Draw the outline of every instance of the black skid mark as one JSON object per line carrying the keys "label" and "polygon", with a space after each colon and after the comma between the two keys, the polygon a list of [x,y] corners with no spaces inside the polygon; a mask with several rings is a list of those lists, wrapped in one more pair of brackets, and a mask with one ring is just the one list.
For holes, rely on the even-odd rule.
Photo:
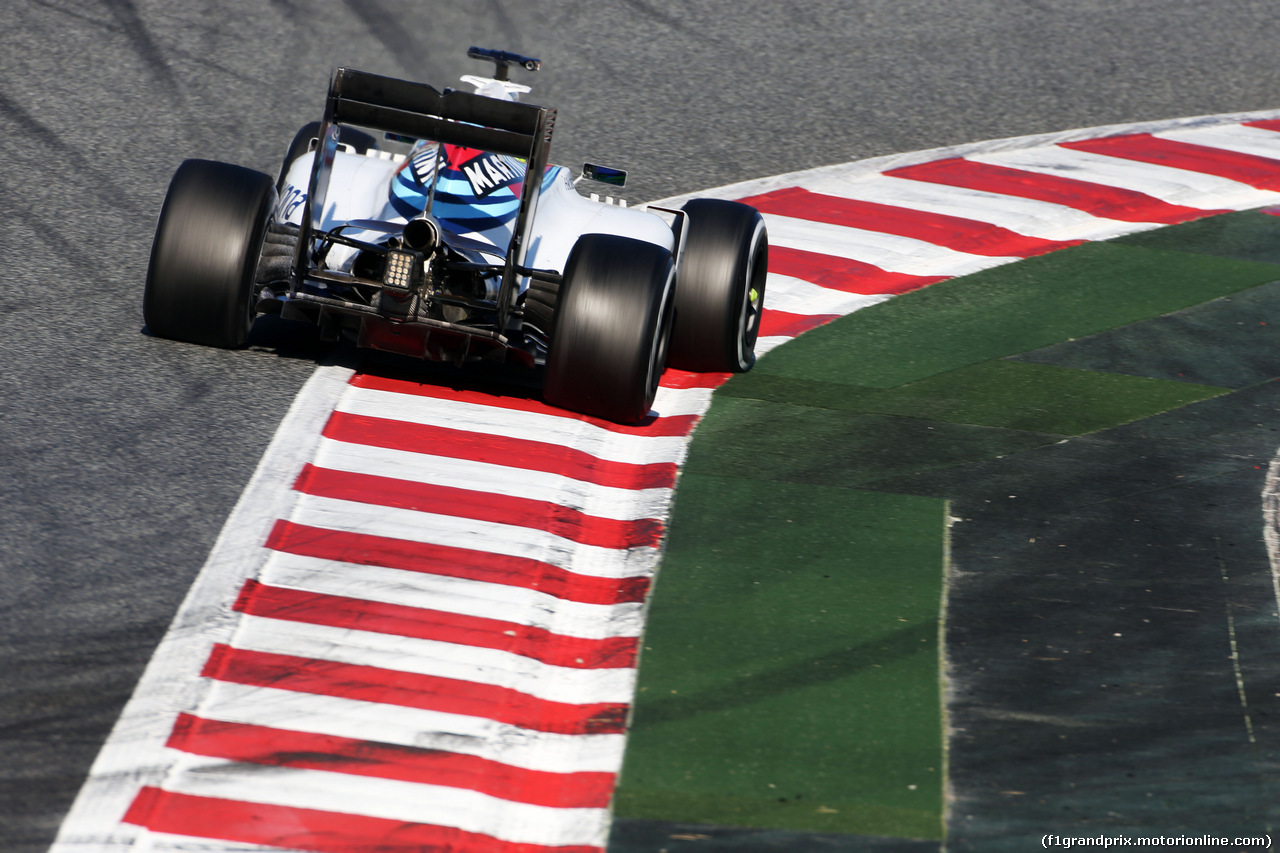
{"label": "black skid mark", "polygon": [[78,172],[93,176],[94,180],[86,183],[86,187],[111,208],[139,212],[141,208],[126,199],[123,191],[112,188],[112,175],[94,164],[80,149],[68,143],[58,131],[48,126],[19,104],[0,92],[0,126],[9,121],[35,142],[34,149],[50,151]]}
{"label": "black skid mark", "polygon": [[174,96],[178,95],[179,87],[168,62],[159,46],[151,36],[133,0],[103,0],[108,10],[122,28],[127,39],[136,53],[151,70],[155,79],[165,91]]}
{"label": "black skid mark", "polygon": [[385,8],[375,0],[344,0],[348,10],[365,25],[369,32],[411,77],[419,76],[424,64],[424,52],[401,23],[398,10]]}

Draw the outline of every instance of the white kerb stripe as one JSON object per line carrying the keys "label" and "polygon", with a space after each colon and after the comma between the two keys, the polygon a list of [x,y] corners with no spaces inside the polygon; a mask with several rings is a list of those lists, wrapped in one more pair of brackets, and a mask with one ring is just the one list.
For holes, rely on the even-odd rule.
{"label": "white kerb stripe", "polygon": [[485,495],[501,495],[548,502],[573,509],[592,516],[624,520],[662,517],[668,511],[672,489],[629,490],[598,485],[550,473],[481,462],[323,439],[315,458],[315,465],[328,469],[403,480],[455,489],[463,489]]}
{"label": "white kerb stripe", "polygon": [[1232,152],[1276,160],[1280,160],[1280,133],[1260,128],[1248,127],[1240,125],[1228,125],[1219,127],[1159,132],[1152,135],[1158,138],[1216,148]]}
{"label": "white kerb stripe", "polygon": [[503,621],[586,639],[639,636],[642,617],[642,603],[594,604],[561,599],[526,587],[485,582],[462,578],[278,553],[272,556],[262,574],[262,583],[300,590]]}
{"label": "white kerb stripe", "polygon": [[283,655],[438,677],[510,689],[544,700],[578,705],[594,703],[629,704],[634,690],[635,668],[572,668],[556,666],[497,649],[478,647],[307,623],[285,622],[264,617],[245,616],[232,645],[237,649]]}
{"label": "white kerb stripe", "polygon": [[658,389],[652,409],[666,417],[677,415],[703,415],[711,404],[715,388],[676,388],[663,386]]}
{"label": "white kerb stripe", "polygon": [[337,410],[351,414],[434,426],[441,425],[454,429],[486,435],[527,440],[574,449],[604,460],[640,464],[681,461],[686,451],[687,440],[682,436],[660,437],[621,434],[574,419],[538,413],[522,412],[429,397],[358,388],[352,386],[338,404]]}
{"label": "white kerb stripe", "polygon": [[1052,240],[1102,239],[1143,229],[1143,225],[1098,217],[1077,209],[1049,202],[943,184],[882,175],[876,175],[837,183],[822,190],[825,194],[908,209],[929,212],[992,224],[1026,236]]}
{"label": "white kerb stripe", "polygon": [[792,336],[770,336],[758,338],[755,350],[758,358],[777,347],[787,343],[794,339]]}
{"label": "white kerb stripe", "polygon": [[771,245],[791,248],[818,254],[845,258],[870,264],[883,270],[924,276],[939,275],[958,276],[990,268],[1019,259],[1015,257],[991,257],[968,254],[912,238],[771,214],[765,214]]}
{"label": "white kerb stripe", "polygon": [[643,576],[652,572],[657,560],[657,548],[649,546],[619,549],[581,544],[540,529],[303,494],[292,513],[292,520],[300,524],[332,530],[466,549],[542,561],[578,574],[614,578]]}
{"label": "white kerb stripe", "polygon": [[824,315],[835,314],[844,315],[891,298],[886,295],[866,295],[845,292],[823,287],[792,277],[771,273],[768,278],[766,296],[768,309],[799,315]]}
{"label": "white kerb stripe", "polygon": [[173,751],[176,771],[164,785],[164,790],[196,796],[236,800],[300,809],[310,809],[420,824],[457,828],[464,831],[489,835],[508,842],[548,845],[603,845],[608,815],[607,809],[547,807],[499,799],[476,791],[373,777],[360,777],[318,770],[259,766],[214,759]]}
{"label": "white kerb stripe", "polygon": [[[626,740],[622,734],[563,734],[532,731],[482,718],[333,696],[317,695],[217,681],[196,713],[202,718],[263,727],[469,755],[525,769],[557,773],[596,772],[617,773]],[[125,774],[133,764],[112,769]]]}
{"label": "white kerb stripe", "polygon": [[1246,209],[1276,202],[1279,195],[1224,178],[1170,167],[1053,146],[1043,148],[969,156],[971,160],[1126,189],[1143,193],[1172,204],[1208,210],[1221,209]]}

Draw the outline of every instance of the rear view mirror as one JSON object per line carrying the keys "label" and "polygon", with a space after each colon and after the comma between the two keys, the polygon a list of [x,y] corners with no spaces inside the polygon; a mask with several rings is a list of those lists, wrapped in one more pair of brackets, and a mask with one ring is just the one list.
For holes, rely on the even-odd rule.
{"label": "rear view mirror", "polygon": [[582,177],[601,183],[621,188],[626,185],[627,171],[589,163],[584,163],[582,170]]}

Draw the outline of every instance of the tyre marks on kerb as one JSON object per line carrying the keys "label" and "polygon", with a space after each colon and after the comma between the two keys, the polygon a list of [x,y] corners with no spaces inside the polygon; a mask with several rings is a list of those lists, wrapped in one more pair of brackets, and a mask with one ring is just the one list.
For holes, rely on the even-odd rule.
{"label": "tyre marks on kerb", "polygon": [[[678,469],[693,429],[723,377],[667,371],[650,423],[624,428],[553,409],[539,402],[361,374],[328,398],[327,416],[296,442],[303,450],[291,466],[264,459],[264,470],[290,472],[260,517],[238,512],[231,523],[253,530],[246,545],[227,533],[188,601],[107,745],[59,838],[56,850],[402,849],[599,851],[607,838],[609,798],[620,763],[643,616]],[[1094,132],[993,143],[801,173],[714,191],[755,204],[766,214],[772,243],[768,300],[758,350],[762,353],[817,325],[917,287],[1078,243],[1280,200],[1280,125],[1269,115],[1168,123],[1142,133]]]}
{"label": "tyre marks on kerb", "polygon": [[1207,211],[1166,201],[1136,190],[1090,182],[1068,175],[1073,170],[1064,163],[1059,170],[1067,174],[1054,174],[1051,161],[1044,171],[1033,171],[1034,160],[1021,161],[1006,156],[1011,165],[999,165],[975,159],[949,158],[891,170],[887,175],[917,181],[934,183],[969,190],[1027,199],[1050,204],[1050,210],[1065,206],[1097,218],[1138,223],[1148,226],[1152,223],[1175,224],[1204,216]]}

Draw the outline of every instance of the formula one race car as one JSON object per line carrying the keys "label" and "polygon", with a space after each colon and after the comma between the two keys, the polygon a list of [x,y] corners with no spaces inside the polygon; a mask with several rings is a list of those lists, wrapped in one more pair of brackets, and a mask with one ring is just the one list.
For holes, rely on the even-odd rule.
{"label": "formula one race car", "polygon": [[[323,119],[298,131],[277,180],[240,166],[187,159],[172,179],[154,238],[144,297],[145,324],[153,335],[221,347],[242,347],[257,313],[315,322],[326,339],[347,333],[360,346],[458,365],[484,359],[541,369],[543,397],[553,405],[624,423],[638,422],[648,414],[665,364],[691,371],[742,372],[752,367],[765,289],[768,241],[761,214],[746,204],[697,198],[679,210],[634,208],[581,196],[567,168],[547,165],[556,110],[517,102],[530,88],[508,80],[511,64],[536,71],[540,61],[508,52],[471,48],[467,55],[496,63],[493,77],[463,76],[476,92],[452,91],[343,68],[333,72]],[[587,164],[581,177],[620,187],[626,179],[623,171]]]}

